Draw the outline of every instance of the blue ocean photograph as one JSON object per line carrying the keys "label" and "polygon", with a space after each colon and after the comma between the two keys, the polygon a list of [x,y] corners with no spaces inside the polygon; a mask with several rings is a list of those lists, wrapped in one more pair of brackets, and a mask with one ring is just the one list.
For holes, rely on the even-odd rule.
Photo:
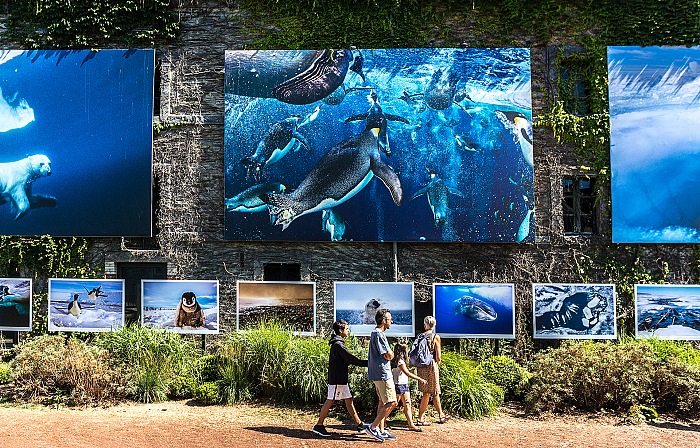
{"label": "blue ocean photograph", "polygon": [[615,339],[617,335],[615,304],[616,296],[614,284],[533,284],[533,316],[534,338],[549,339]]}
{"label": "blue ocean photograph", "polygon": [[700,243],[700,195],[696,194],[700,172],[700,135],[697,124],[700,119],[700,47],[608,47],[608,70],[609,84],[612,221],[613,243]]}
{"label": "blue ocean photograph", "polygon": [[141,280],[142,298],[141,323],[145,326],[159,328],[178,333],[201,334],[219,334],[219,285],[217,280]]}
{"label": "blue ocean photograph", "polygon": [[0,331],[32,331],[32,280],[24,278],[0,278]]}
{"label": "blue ocean photograph", "polygon": [[528,48],[465,49],[445,48],[401,49],[279,50],[228,50],[225,55],[224,175],[225,179],[224,218],[226,240],[522,242],[535,241],[530,53]]}
{"label": "blue ocean photograph", "polygon": [[515,339],[514,284],[489,284],[475,283],[471,284],[453,283],[435,283],[433,287],[433,314],[437,322],[436,331],[441,337],[456,338],[492,338]]}
{"label": "blue ocean photograph", "polygon": [[237,281],[237,330],[242,331],[257,327],[261,322],[275,321],[288,328],[295,334],[304,335],[316,335],[316,307],[315,298],[316,286],[315,282],[256,281]]}
{"label": "blue ocean photograph", "polygon": [[391,312],[393,323],[390,328],[386,331],[386,335],[396,337],[404,336],[411,337],[415,336],[415,323],[413,289],[413,282],[334,282],[334,298],[335,320],[343,319],[349,324],[351,332],[358,336],[369,336],[376,327],[375,315],[379,309],[387,309]]}
{"label": "blue ocean photograph", "polygon": [[0,161],[0,235],[102,236],[150,236],[152,213],[152,151],[154,50],[0,50],[0,145],[3,149]]}
{"label": "blue ocean photograph", "polygon": [[636,284],[635,289],[636,323],[635,336],[639,338],[652,338],[675,340],[700,340],[700,285],[680,285],[664,284],[646,285]]}
{"label": "blue ocean photograph", "polygon": [[122,328],[124,324],[124,280],[110,279],[49,279],[48,290],[49,288],[48,325],[49,331],[105,332]]}

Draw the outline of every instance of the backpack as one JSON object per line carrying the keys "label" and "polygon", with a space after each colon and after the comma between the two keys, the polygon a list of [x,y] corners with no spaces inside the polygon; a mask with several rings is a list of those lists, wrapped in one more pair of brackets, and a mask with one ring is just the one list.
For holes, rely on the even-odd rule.
{"label": "backpack", "polygon": [[432,354],[428,346],[428,338],[433,334],[426,335],[422,333],[415,338],[412,344],[409,354],[409,365],[413,367],[425,367],[430,365],[433,360]]}

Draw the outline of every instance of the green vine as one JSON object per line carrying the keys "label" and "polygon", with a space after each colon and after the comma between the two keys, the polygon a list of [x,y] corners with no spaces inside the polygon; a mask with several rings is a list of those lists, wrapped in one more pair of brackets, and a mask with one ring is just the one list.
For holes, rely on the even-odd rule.
{"label": "green vine", "polygon": [[178,19],[171,11],[171,0],[81,0],[77,1],[55,0],[9,0],[6,7],[9,11],[9,18],[7,24],[9,37],[32,49],[63,48],[100,48],[110,44],[121,44],[132,48],[140,46],[154,46],[157,42],[170,40],[176,37],[179,27]]}

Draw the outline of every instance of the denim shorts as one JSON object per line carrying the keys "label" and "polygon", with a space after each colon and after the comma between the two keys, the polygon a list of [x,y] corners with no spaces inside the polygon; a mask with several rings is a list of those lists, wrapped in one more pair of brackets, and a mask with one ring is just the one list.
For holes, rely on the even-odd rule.
{"label": "denim shorts", "polygon": [[409,386],[406,384],[397,384],[395,385],[396,393],[397,395],[401,395],[407,392],[409,392]]}

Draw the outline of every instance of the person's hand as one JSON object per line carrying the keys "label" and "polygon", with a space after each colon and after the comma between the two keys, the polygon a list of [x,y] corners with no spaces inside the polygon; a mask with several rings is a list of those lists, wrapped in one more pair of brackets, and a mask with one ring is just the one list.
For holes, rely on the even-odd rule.
{"label": "person's hand", "polygon": [[422,378],[421,379],[420,377],[419,382],[424,385],[425,384],[427,383],[427,380],[426,380]]}

